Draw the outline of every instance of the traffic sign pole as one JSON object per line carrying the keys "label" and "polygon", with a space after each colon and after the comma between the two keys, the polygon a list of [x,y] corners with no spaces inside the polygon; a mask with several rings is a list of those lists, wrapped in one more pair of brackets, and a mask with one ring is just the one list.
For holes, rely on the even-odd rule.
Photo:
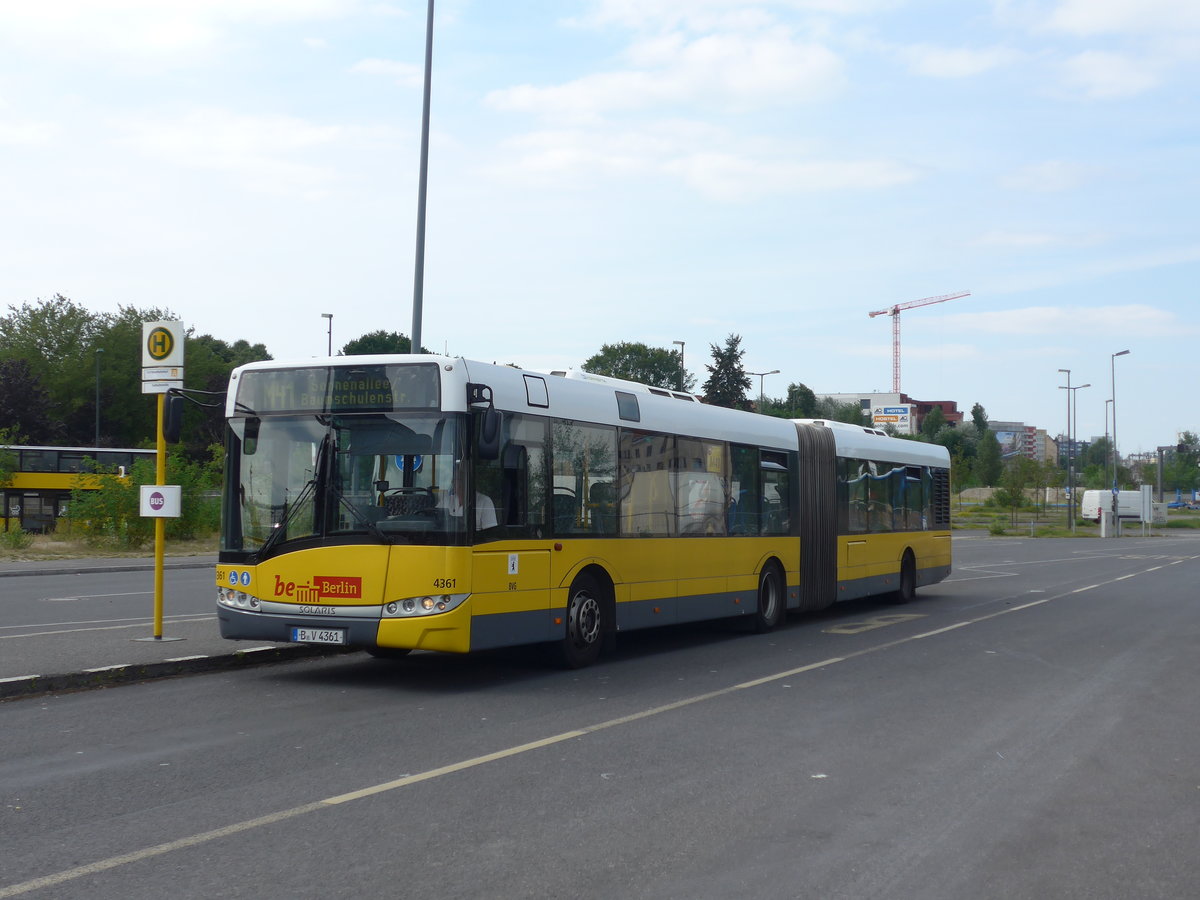
{"label": "traffic sign pole", "polygon": [[[172,387],[182,387],[185,333],[182,322],[176,321],[143,322],[142,331],[142,353],[143,393],[157,394],[156,465],[156,479],[155,490],[144,496],[142,515],[155,515],[153,637],[135,639],[146,641],[181,640],[181,638],[163,638],[165,524],[164,515],[179,515],[177,489],[169,490],[166,484],[166,440],[164,432],[166,391]],[[167,497],[174,501],[174,512],[168,511]]]}
{"label": "traffic sign pole", "polygon": [[[165,518],[160,516],[155,518],[153,629],[153,637],[134,639],[141,641],[176,641],[182,638],[167,638],[163,637],[164,583]],[[151,505],[156,498],[161,507],[164,503],[162,493],[166,493],[166,440],[164,432],[166,393],[158,393],[156,401],[157,410],[156,447],[156,486],[163,492],[151,496]]]}
{"label": "traffic sign pole", "polygon": [[[163,620],[165,528],[165,518],[155,518],[155,575],[154,598],[154,631],[153,635],[156,640],[161,640],[163,635]],[[157,396],[157,436],[156,485],[161,486],[166,485],[166,443],[164,433],[165,403],[165,394],[160,392]]]}

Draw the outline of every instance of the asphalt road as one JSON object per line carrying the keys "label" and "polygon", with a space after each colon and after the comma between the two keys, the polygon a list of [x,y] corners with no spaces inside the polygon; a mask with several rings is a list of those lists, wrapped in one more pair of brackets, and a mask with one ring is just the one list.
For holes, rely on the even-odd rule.
{"label": "asphalt road", "polygon": [[748,635],[723,623],[622,636],[617,652],[582,673],[556,670],[525,650],[464,658],[422,654],[387,664],[361,654],[0,703],[0,898],[322,897],[985,898],[1192,898],[1200,881],[1200,719],[1197,715],[1200,541],[1184,538],[1029,541],[980,537],[955,540],[955,576],[903,607],[861,602],[793,620],[771,636]]}

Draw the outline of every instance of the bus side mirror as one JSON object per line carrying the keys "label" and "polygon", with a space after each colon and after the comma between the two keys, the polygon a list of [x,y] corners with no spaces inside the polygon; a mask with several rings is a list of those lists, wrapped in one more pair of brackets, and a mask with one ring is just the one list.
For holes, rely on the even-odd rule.
{"label": "bus side mirror", "polygon": [[490,406],[482,412],[479,433],[479,440],[477,450],[478,459],[486,460],[494,460],[499,459],[502,418],[501,414],[494,406]]}
{"label": "bus side mirror", "polygon": [[177,394],[169,394],[165,396],[163,426],[163,435],[165,442],[174,443],[179,441],[182,427],[183,409],[184,398]]}

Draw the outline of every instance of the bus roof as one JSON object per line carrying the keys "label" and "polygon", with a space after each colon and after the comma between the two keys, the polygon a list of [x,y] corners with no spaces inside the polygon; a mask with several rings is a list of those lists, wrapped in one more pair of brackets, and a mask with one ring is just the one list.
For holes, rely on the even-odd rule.
{"label": "bus roof", "polygon": [[441,379],[443,411],[467,411],[466,384],[484,384],[491,388],[493,402],[501,411],[553,416],[571,420],[785,449],[796,448],[796,425],[826,427],[833,432],[838,456],[948,467],[950,454],[943,446],[894,438],[877,429],[826,420],[809,419],[791,420],[704,404],[693,395],[578,370],[548,372],[432,354],[412,355],[381,355],[260,361],[239,366],[232,374],[226,415],[236,415],[236,385],[243,373],[268,370],[420,364],[437,364]]}

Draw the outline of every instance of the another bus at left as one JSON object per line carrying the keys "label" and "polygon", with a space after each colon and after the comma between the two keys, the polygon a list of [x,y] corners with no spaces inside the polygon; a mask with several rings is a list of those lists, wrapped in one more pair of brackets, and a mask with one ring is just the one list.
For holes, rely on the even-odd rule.
{"label": "another bus at left", "polygon": [[4,531],[18,527],[28,532],[47,533],[54,531],[57,520],[66,514],[72,491],[99,488],[95,473],[123,475],[130,471],[135,461],[141,459],[154,460],[155,450],[133,449],[14,445],[0,447],[0,451],[15,456],[11,482],[2,487]]}

